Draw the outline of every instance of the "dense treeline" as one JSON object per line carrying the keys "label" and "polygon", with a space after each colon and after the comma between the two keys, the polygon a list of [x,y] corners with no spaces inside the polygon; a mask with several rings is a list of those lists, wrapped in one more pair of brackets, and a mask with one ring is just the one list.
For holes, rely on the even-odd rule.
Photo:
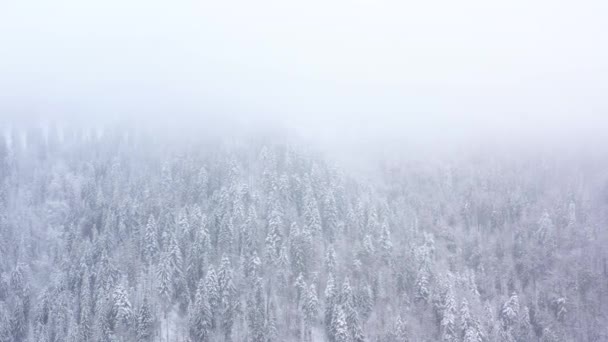
{"label": "dense treeline", "polygon": [[52,127],[48,130],[10,130],[0,146],[0,341],[321,341],[344,342],[379,341],[607,341],[608,285],[607,245],[608,185],[604,165],[590,161],[568,162],[551,159],[466,158],[446,164],[394,162],[379,169],[370,183],[355,179],[320,155],[292,143],[277,143],[269,139],[249,139],[238,142],[171,142],[153,134],[118,129],[98,131]]}

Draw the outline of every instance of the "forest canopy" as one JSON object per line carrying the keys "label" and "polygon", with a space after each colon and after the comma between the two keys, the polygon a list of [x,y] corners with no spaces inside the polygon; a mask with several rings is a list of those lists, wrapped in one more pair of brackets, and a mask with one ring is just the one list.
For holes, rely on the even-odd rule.
{"label": "forest canopy", "polygon": [[0,341],[321,341],[344,342],[381,341],[603,341],[608,339],[606,302],[608,293],[607,239],[608,191],[606,160],[587,158],[570,159],[551,156],[454,156],[445,159],[411,160],[385,160],[363,175],[296,139],[277,139],[263,134],[231,139],[191,139],[178,142],[148,131],[111,127],[50,126],[46,129],[12,126],[0,143]]}

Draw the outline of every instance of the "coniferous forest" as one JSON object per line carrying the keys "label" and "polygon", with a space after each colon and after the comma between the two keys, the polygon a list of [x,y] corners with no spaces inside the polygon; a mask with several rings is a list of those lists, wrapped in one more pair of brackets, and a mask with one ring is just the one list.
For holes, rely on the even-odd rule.
{"label": "coniferous forest", "polygon": [[608,177],[606,160],[582,157],[479,155],[420,161],[384,160],[375,164],[371,175],[364,176],[296,139],[275,139],[263,135],[230,139],[192,139],[177,142],[152,132],[115,128],[96,130],[73,126],[52,126],[48,129],[11,127],[0,141],[0,342],[218,341],[251,342],[292,341],[368,342],[608,341]]}

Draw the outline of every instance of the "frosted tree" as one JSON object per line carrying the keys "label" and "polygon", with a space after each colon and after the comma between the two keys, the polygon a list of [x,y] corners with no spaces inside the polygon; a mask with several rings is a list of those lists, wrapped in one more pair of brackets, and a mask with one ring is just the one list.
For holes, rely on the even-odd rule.
{"label": "frosted tree", "polygon": [[327,250],[325,258],[325,264],[327,272],[332,274],[335,273],[336,269],[336,253],[334,248],[332,244],[331,243],[327,249]]}
{"label": "frosted tree", "polygon": [[455,316],[456,312],[455,301],[453,296],[451,284],[450,286],[449,284],[446,290],[442,297],[441,310],[442,308],[442,315],[440,325],[441,341],[452,342],[458,340],[458,336],[456,332],[456,318]]}
{"label": "frosted tree", "polygon": [[258,256],[257,251],[253,250],[247,260],[244,266],[244,270],[245,274],[246,277],[255,279],[259,276],[262,263],[261,262],[260,258]]}
{"label": "frosted tree", "polygon": [[276,204],[270,214],[268,222],[268,232],[265,241],[266,243],[265,248],[266,258],[267,262],[271,265],[275,265],[277,263],[281,246],[282,239],[282,235],[281,231],[282,227],[282,221],[281,214]]}
{"label": "frosted tree", "polygon": [[96,323],[93,336],[93,341],[111,342],[116,338],[113,330],[114,324],[114,308],[113,301],[111,297],[111,292],[106,293],[102,293],[95,307],[96,313]]}
{"label": "frosted tree", "polygon": [[21,299],[17,299],[14,305],[14,307],[11,313],[8,326],[10,327],[11,336],[11,340],[16,342],[23,341],[26,336],[28,322],[24,305],[25,305]]}
{"label": "frosted tree", "polygon": [[324,213],[324,229],[326,234],[329,241],[333,242],[335,238],[338,225],[338,213],[336,205],[336,201],[333,193],[331,189],[328,189],[324,199],[323,205]]}
{"label": "frosted tree", "polygon": [[389,263],[393,247],[391,239],[390,232],[387,220],[384,220],[382,226],[382,231],[380,237],[380,243],[379,243],[381,251],[381,256],[384,262],[387,264]]}
{"label": "frosted tree", "polygon": [[395,327],[394,335],[396,339],[396,342],[410,342],[408,330],[406,322],[402,319],[401,315],[399,315],[396,322]]}
{"label": "frosted tree", "polygon": [[428,273],[423,267],[418,273],[416,280],[416,300],[425,302],[426,304],[429,300],[430,294],[429,284]]}
{"label": "frosted tree", "polygon": [[208,224],[206,215],[201,215],[200,219],[194,220],[199,222],[198,227],[194,229],[194,240],[189,249],[190,251],[186,258],[186,270],[185,274],[190,292],[191,293],[195,293],[198,282],[203,276],[205,270],[210,259],[211,244],[210,237],[207,225]]}
{"label": "frosted tree", "polygon": [[482,342],[482,335],[479,329],[479,324],[472,318],[468,301],[464,298],[462,302],[460,309],[460,325],[461,335],[464,342]]}
{"label": "frosted tree", "polygon": [[129,329],[132,321],[133,313],[130,301],[129,301],[127,293],[121,285],[119,285],[114,289],[113,296],[114,307],[113,309],[114,313],[112,314],[115,316],[117,325],[122,328],[123,333]]}
{"label": "frosted tree", "polygon": [[[11,334],[10,315],[4,301],[0,302],[0,341],[5,342],[9,342],[11,338]],[[44,336],[46,336],[46,331],[44,331]]]}
{"label": "frosted tree", "polygon": [[265,342],[266,337],[265,324],[266,316],[264,292],[263,293],[262,278],[256,277],[253,282],[253,288],[247,300],[247,322],[249,330],[249,335],[254,342]]}
{"label": "frosted tree", "polygon": [[548,212],[546,210],[542,215],[538,222],[538,228],[535,234],[537,239],[541,243],[546,243],[546,242],[553,230],[553,223]]}
{"label": "frosted tree", "polygon": [[80,316],[79,333],[79,337],[81,341],[87,341],[91,338],[92,332],[92,297],[91,293],[90,276],[87,268],[82,277],[81,287],[80,294]]}
{"label": "frosted tree", "polygon": [[[163,263],[168,263],[169,273],[171,281],[170,283],[171,289],[171,295],[177,299],[182,309],[186,308],[189,302],[189,298],[187,283],[183,270],[183,260],[181,251],[175,233],[171,233],[167,243],[165,255],[165,260],[161,261]],[[167,267],[165,264],[163,267]]]}
{"label": "frosted tree", "polygon": [[325,298],[324,302],[325,304],[325,315],[324,321],[327,334],[333,341],[333,318],[335,314],[335,307],[337,304],[337,291],[333,274],[329,273],[327,281],[324,294]]}
{"label": "frosted tree", "polygon": [[301,272],[296,278],[294,285],[296,289],[297,293],[297,297],[298,301],[302,298],[304,298],[306,288],[306,284],[303,276]]}
{"label": "frosted tree", "polygon": [[304,217],[306,228],[314,235],[319,235],[322,231],[321,222],[321,218],[317,201],[310,186],[308,186],[305,191],[304,200]]}
{"label": "frosted tree", "polygon": [[519,310],[519,302],[518,297],[516,293],[512,293],[509,299],[503,304],[500,312],[500,316],[502,324],[503,330],[510,330],[515,323],[518,316]]}
{"label": "frosted tree", "polygon": [[189,221],[188,213],[185,207],[182,207],[179,211],[177,217],[177,230],[176,235],[182,240],[191,238],[191,225]]}
{"label": "frosted tree", "polygon": [[530,311],[528,306],[523,306],[520,311],[519,317],[518,318],[518,322],[516,330],[515,335],[517,341],[528,341],[533,339],[534,335],[533,328],[531,324],[530,317]]}
{"label": "frosted tree", "polygon": [[163,312],[163,316],[165,324],[165,331],[167,336],[167,340],[169,339],[168,314],[171,308],[171,300],[173,295],[172,278],[171,259],[166,251],[161,257],[159,263],[157,267],[157,287],[158,295],[161,301]]}
{"label": "frosted tree", "polygon": [[197,176],[196,183],[196,187],[198,191],[199,199],[205,198],[208,195],[209,177],[207,169],[204,166],[199,169]]}
{"label": "frosted tree", "polygon": [[360,315],[364,322],[368,319],[372,312],[374,303],[372,298],[373,296],[371,288],[369,285],[365,284],[366,285],[361,286],[357,292],[355,296],[355,304],[357,311]]}
{"label": "frosted tree", "polygon": [[229,258],[225,256],[222,258],[218,276],[218,281],[220,293],[220,310],[222,318],[222,327],[224,334],[225,340],[230,341],[236,313],[236,307],[237,303],[235,299],[236,294],[236,289],[233,280],[233,273]]}
{"label": "frosted tree", "polygon": [[[45,342],[50,340],[49,332],[48,330],[48,326],[44,324],[41,322],[37,322],[33,332],[33,341],[36,342]],[[8,336],[0,335],[0,341],[4,342],[8,342],[9,341],[9,337]],[[86,341],[84,340],[79,340],[82,341]]]}
{"label": "frosted tree", "polygon": [[218,235],[218,251],[221,251],[223,253],[231,253],[234,246],[234,240],[235,242],[234,236],[235,234],[234,230],[234,226],[232,217],[228,217],[223,220],[222,224],[220,225],[220,229]]}
{"label": "frosted tree", "polygon": [[103,291],[111,294],[111,290],[114,286],[118,280],[119,276],[119,272],[115,265],[109,257],[106,249],[104,249],[101,256],[101,259],[98,266],[97,276],[99,289],[98,291]]}
{"label": "frosted tree", "polygon": [[368,233],[363,239],[363,249],[367,257],[371,259],[373,262],[376,252],[376,250],[373,242],[372,235]]}
{"label": "frosted tree", "polygon": [[566,316],[567,312],[567,302],[566,297],[560,296],[552,300],[552,305],[556,319],[560,322],[563,322]]}
{"label": "frosted tree", "polygon": [[204,341],[210,340],[213,319],[206,288],[205,283],[202,279],[199,283],[196,294],[194,305],[190,308],[189,323],[189,327],[190,335],[193,340]]}
{"label": "frosted tree", "polygon": [[214,267],[210,266],[207,272],[205,279],[205,285],[207,296],[208,296],[209,304],[213,319],[212,322],[212,328],[216,328],[216,315],[219,309],[221,298],[221,293],[216,273]]}
{"label": "frosted tree", "polygon": [[340,295],[340,304],[343,311],[346,316],[347,323],[349,332],[350,340],[354,342],[361,342],[365,340],[359,318],[359,316],[355,308],[354,301],[354,296],[348,277],[344,281]]}
{"label": "frosted tree", "polygon": [[277,341],[278,337],[277,321],[276,314],[276,310],[274,305],[272,302],[269,304],[268,313],[268,318],[266,324],[266,337],[268,342],[272,342]]}
{"label": "frosted tree", "polygon": [[149,265],[155,262],[158,255],[158,249],[157,224],[154,216],[150,215],[147,222],[145,230],[145,247],[144,251],[146,260],[147,260]]}
{"label": "frosted tree", "polygon": [[463,342],[481,342],[483,341],[481,336],[478,331],[478,330],[472,327],[468,327],[465,332],[463,338]]}
{"label": "frosted tree", "polygon": [[379,227],[380,227],[378,216],[378,214],[375,206],[372,205],[368,213],[366,229],[366,233],[369,234],[376,234],[380,231]]}
{"label": "frosted tree", "polygon": [[309,288],[305,289],[305,293],[303,307],[304,314],[306,326],[305,335],[305,339],[309,341],[312,340],[311,329],[314,325],[316,321],[318,314],[319,304],[316,291],[314,284],[311,284]]}
{"label": "frosted tree", "polygon": [[145,296],[143,302],[137,314],[136,329],[136,337],[138,342],[147,342],[152,340],[153,326],[154,321],[148,302],[148,300]]}
{"label": "frosted tree", "polygon": [[334,316],[332,320],[332,329],[335,342],[349,342],[351,341],[348,330],[346,319],[344,312],[340,306],[338,306],[335,311]]}
{"label": "frosted tree", "polygon": [[309,265],[312,259],[313,246],[312,243],[312,236],[306,227],[300,231],[295,221],[292,225],[292,229],[293,234],[290,235],[290,251],[293,267],[295,271],[294,273],[300,273],[307,274],[308,272]]}

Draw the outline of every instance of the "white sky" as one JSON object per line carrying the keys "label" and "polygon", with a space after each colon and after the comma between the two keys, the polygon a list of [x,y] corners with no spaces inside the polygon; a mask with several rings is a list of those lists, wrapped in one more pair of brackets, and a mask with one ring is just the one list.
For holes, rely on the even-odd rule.
{"label": "white sky", "polygon": [[516,140],[586,140],[593,136],[604,142],[608,129],[608,1],[594,0],[461,0],[396,1],[376,0],[237,1],[77,0],[0,0],[0,115],[112,117],[121,116],[193,119],[210,113],[244,120],[275,119],[324,139],[372,141],[411,139],[429,142],[444,142],[441,137]]}

